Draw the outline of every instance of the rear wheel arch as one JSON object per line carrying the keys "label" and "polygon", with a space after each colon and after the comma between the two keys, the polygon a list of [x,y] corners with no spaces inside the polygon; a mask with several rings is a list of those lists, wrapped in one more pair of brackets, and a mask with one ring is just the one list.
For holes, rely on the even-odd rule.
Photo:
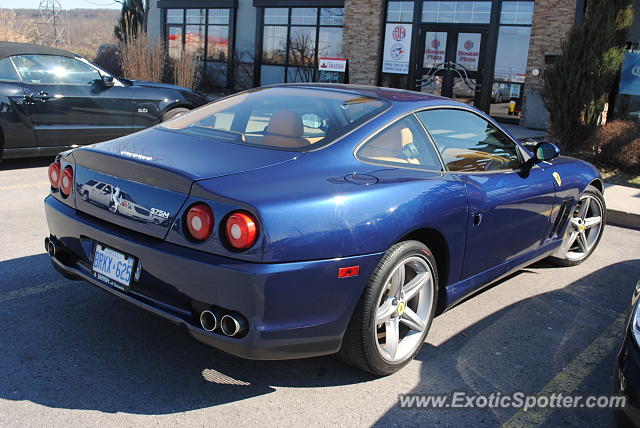
{"label": "rear wheel arch", "polygon": [[411,232],[401,238],[398,242],[410,240],[415,240],[420,242],[427,246],[431,250],[436,261],[436,266],[438,273],[439,280],[438,307],[436,311],[436,315],[443,312],[446,302],[446,285],[448,280],[450,261],[450,257],[449,246],[446,239],[442,233],[435,229],[429,228],[423,228]]}

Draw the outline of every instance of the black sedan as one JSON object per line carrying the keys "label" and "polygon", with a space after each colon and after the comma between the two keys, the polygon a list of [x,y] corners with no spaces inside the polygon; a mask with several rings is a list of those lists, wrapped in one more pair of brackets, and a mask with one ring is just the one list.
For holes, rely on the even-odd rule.
{"label": "black sedan", "polygon": [[638,281],[632,299],[632,310],[628,322],[624,340],[621,348],[618,354],[617,363],[614,373],[614,394],[621,395],[626,397],[626,402],[623,408],[615,411],[615,426],[640,426],[640,305],[639,301],[640,293],[640,281]]}
{"label": "black sedan", "polygon": [[113,139],[149,127],[207,103],[206,97],[193,91],[180,87],[157,83],[134,81],[114,77],[86,59],[64,50],[32,44],[0,42],[0,159],[54,154],[75,146],[90,144]]}

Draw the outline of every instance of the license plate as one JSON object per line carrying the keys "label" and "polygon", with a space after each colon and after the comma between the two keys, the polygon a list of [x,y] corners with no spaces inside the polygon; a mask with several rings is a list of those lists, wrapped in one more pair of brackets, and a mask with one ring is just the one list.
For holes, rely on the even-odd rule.
{"label": "license plate", "polygon": [[101,244],[95,244],[93,263],[93,276],[97,279],[123,291],[128,291],[134,271],[135,258],[119,252]]}

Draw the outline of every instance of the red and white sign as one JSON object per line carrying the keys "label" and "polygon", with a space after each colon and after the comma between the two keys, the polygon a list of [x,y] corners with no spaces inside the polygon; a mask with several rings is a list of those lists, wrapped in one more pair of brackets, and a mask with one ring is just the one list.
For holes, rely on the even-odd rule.
{"label": "red and white sign", "polygon": [[409,70],[409,63],[411,44],[412,24],[386,24],[383,56],[382,73],[408,74]]}
{"label": "red and white sign", "polygon": [[346,72],[347,63],[347,59],[337,58],[319,58],[319,70],[324,71],[342,72],[342,73]]}
{"label": "red and white sign", "polygon": [[445,54],[446,50],[448,33],[444,32],[427,32],[425,36],[425,49],[423,59],[423,68],[433,68],[445,62]]}
{"label": "red and white sign", "polygon": [[478,70],[481,41],[481,33],[459,33],[456,55],[456,62],[462,65],[469,71],[476,71]]}

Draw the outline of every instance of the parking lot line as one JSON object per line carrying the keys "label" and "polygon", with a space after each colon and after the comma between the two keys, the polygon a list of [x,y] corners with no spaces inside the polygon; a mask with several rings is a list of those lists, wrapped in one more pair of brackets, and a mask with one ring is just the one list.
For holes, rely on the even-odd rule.
{"label": "parking lot line", "polygon": [[0,294],[0,303],[2,303],[16,299],[36,294],[63,287],[72,283],[72,281],[68,280],[61,279],[54,281],[40,284],[33,286],[20,288],[3,293]]}
{"label": "parking lot line", "polygon": [[[620,313],[608,327],[582,351],[577,355],[575,359],[542,388],[536,396],[550,396],[554,394],[570,395],[585,379],[601,361],[605,359],[612,350],[619,346],[625,333],[625,327],[626,313]],[[536,407],[525,412],[521,409],[513,416],[503,424],[502,428],[531,427],[541,425],[555,409],[550,407],[542,408]]]}
{"label": "parking lot line", "polygon": [[49,185],[49,181],[43,181],[41,182],[37,182],[24,184],[9,186],[4,186],[0,187],[0,191],[15,190],[28,188],[46,186],[44,185]]}

